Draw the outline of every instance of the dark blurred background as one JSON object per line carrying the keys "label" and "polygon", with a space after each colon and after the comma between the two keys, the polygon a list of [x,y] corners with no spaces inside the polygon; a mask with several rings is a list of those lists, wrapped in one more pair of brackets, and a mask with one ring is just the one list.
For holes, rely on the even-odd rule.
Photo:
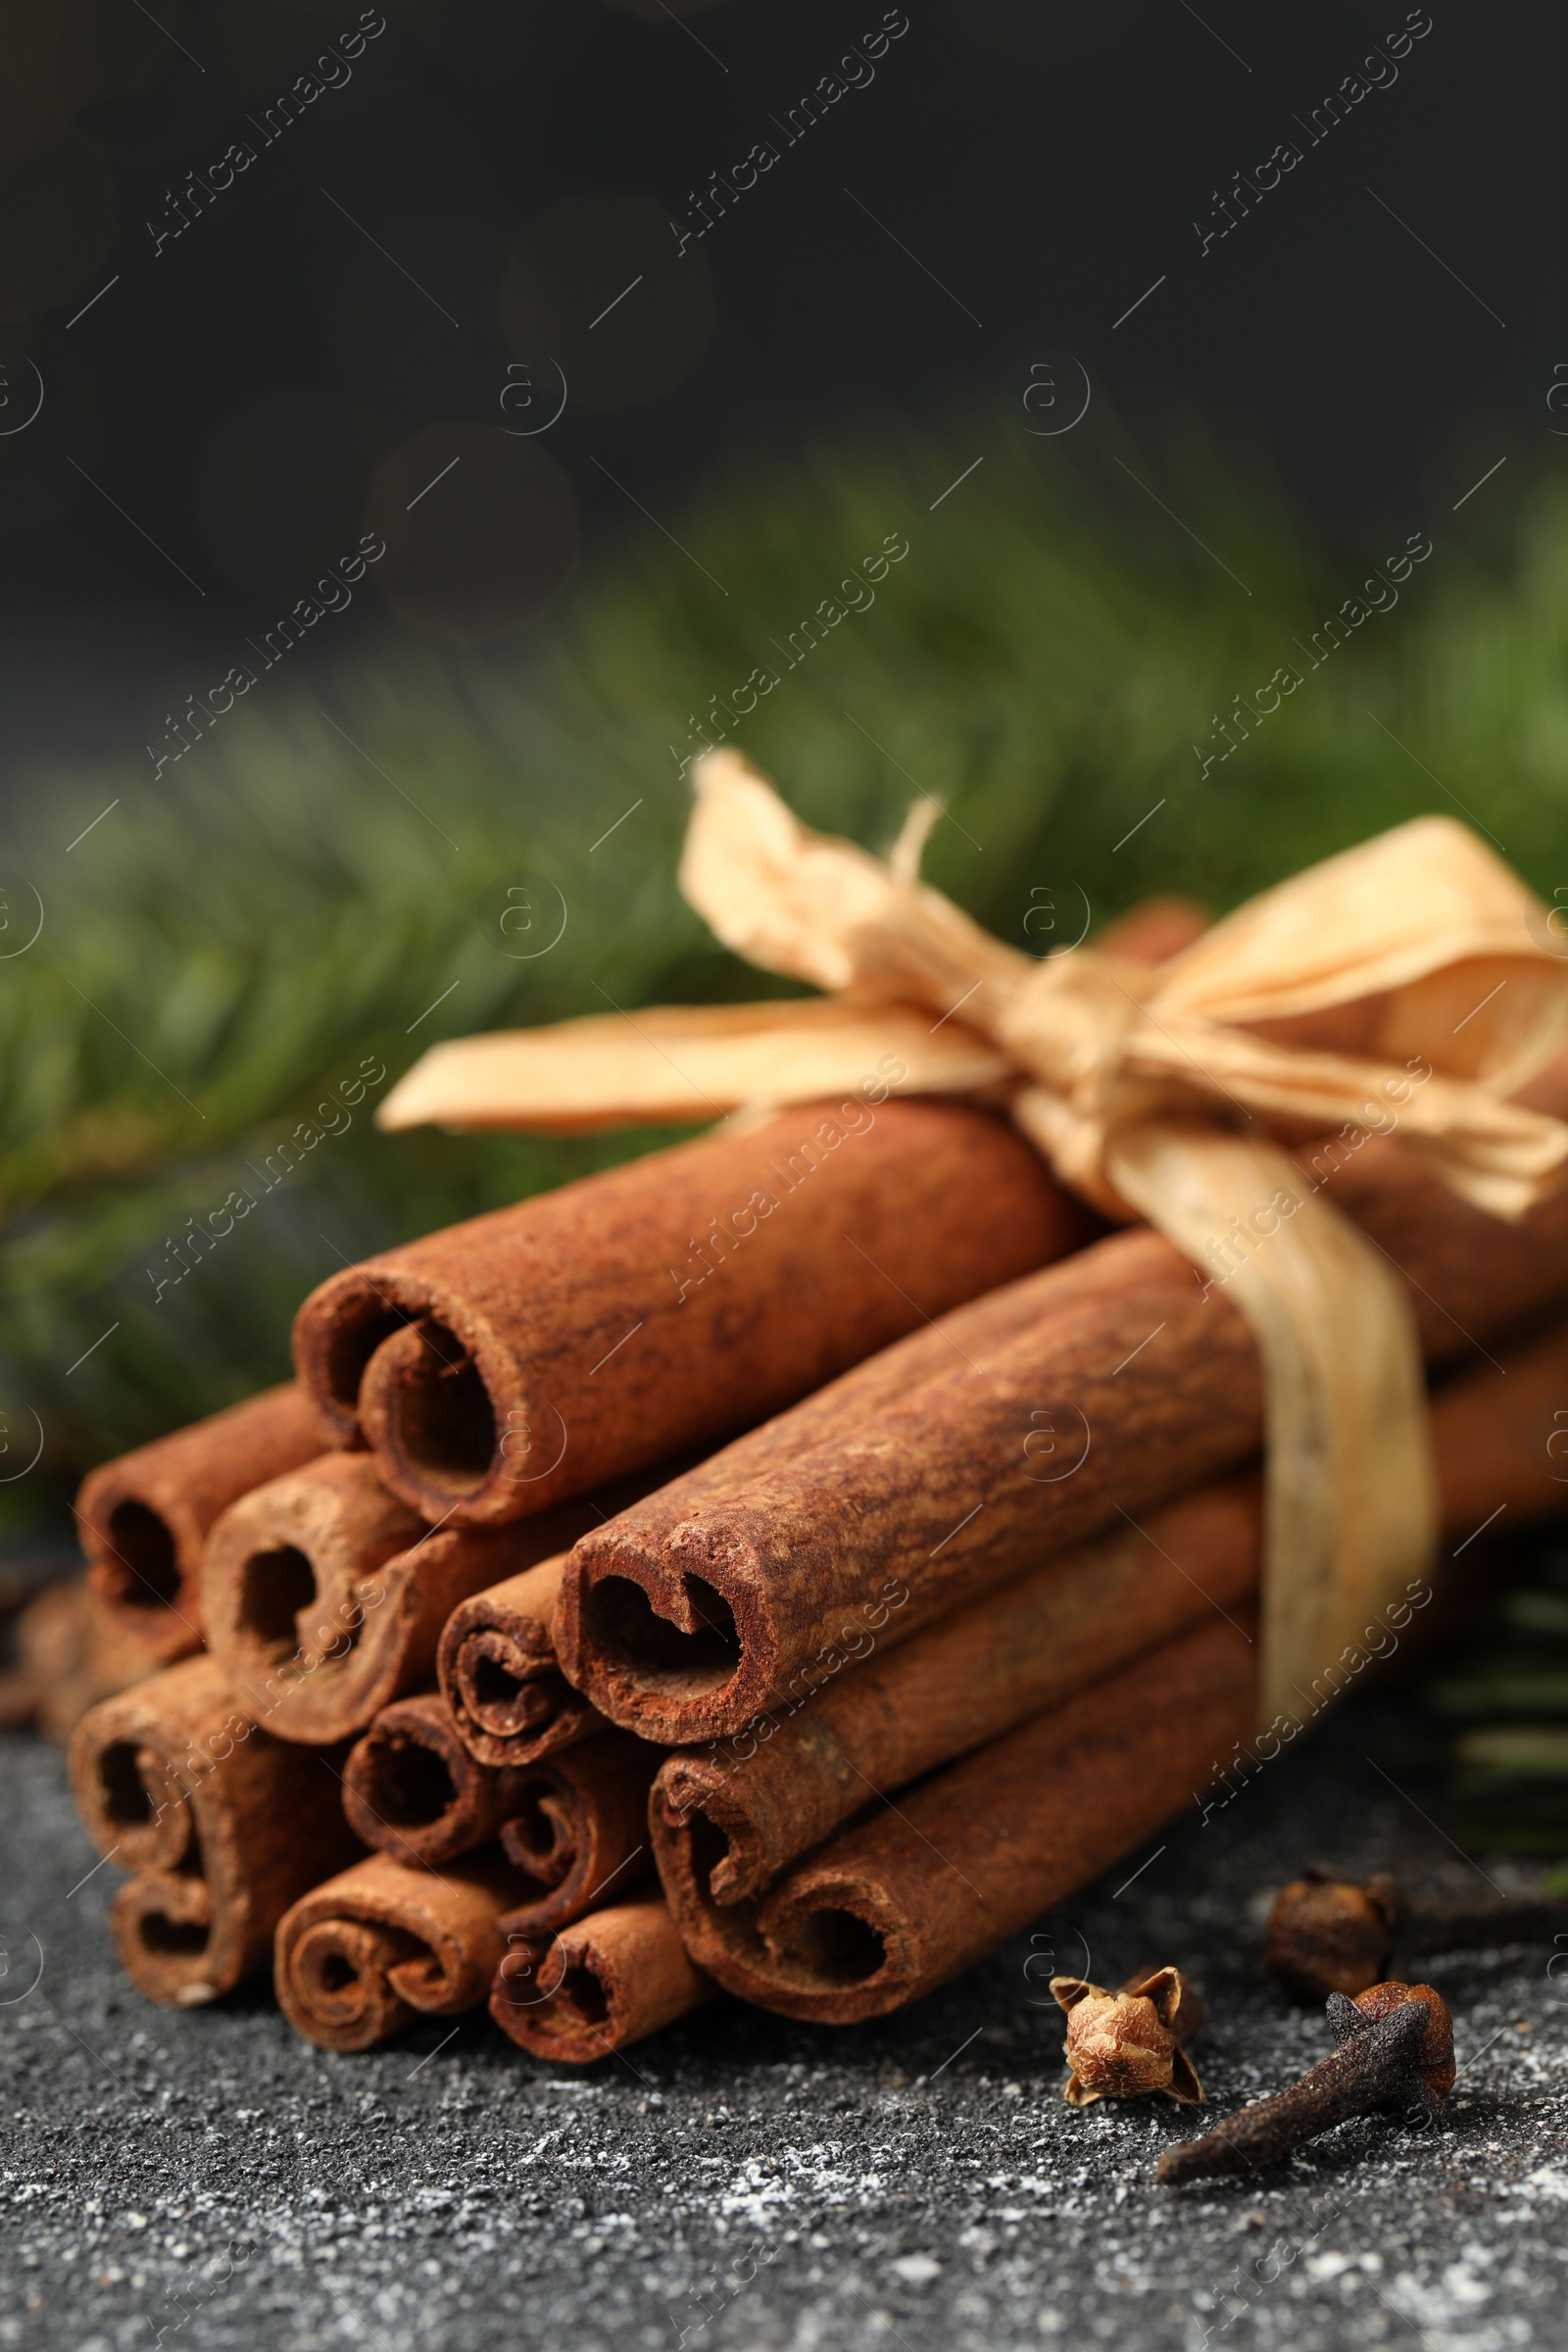
{"label": "dark blurred background", "polygon": [[[1009,397],[1033,361],[1072,354],[1100,404],[1145,434],[1195,413],[1229,446],[1264,451],[1311,516],[1333,530],[1410,526],[1461,491],[1468,455],[1544,454],[1552,365],[1565,355],[1555,114],[1567,35],[1559,10],[1250,9],[1174,0],[914,0],[910,9],[716,0],[474,0],[376,8],[247,0],[141,9],[134,0],[15,1],[0,31],[0,158],[7,235],[0,281],[11,417],[42,413],[0,440],[0,591],[8,610],[11,750],[95,739],[114,692],[180,643],[218,642],[227,608],[254,625],[285,609],[374,516],[398,527],[391,565],[346,624],[358,630],[385,599],[405,626],[473,639],[529,626],[582,558],[639,528],[635,500],[663,518],[730,448],[784,454],[864,413],[919,416],[956,398]],[[55,624],[64,610],[92,637],[100,696],[66,690]],[[536,373],[531,422],[544,416],[563,368],[571,394],[557,425],[525,440],[519,364]],[[462,463],[422,514],[405,503],[457,455]],[[734,177],[760,140],[779,155],[746,189]],[[1258,182],[1282,141],[1301,154],[1269,193]],[[1354,75],[1337,122],[1325,103]]]}

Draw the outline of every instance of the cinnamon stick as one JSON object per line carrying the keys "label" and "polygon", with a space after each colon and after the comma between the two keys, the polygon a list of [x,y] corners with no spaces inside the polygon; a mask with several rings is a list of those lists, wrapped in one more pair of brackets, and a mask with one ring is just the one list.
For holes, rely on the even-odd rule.
{"label": "cinnamon stick", "polygon": [[[565,1558],[563,1554],[473,1595],[454,1610],[441,1636],[437,1672],[458,1731],[477,1759],[492,1766],[522,1765],[603,1729],[606,1718],[563,1674],[555,1647],[557,1608]],[[1037,1310],[1023,1286],[1008,1285],[956,1308],[937,1324],[927,1324],[855,1366],[787,1412],[765,1422],[708,1459],[656,1487],[641,1503],[638,1528],[670,1530],[680,1526],[694,1497],[739,1487],[791,1461],[818,1444],[847,1434],[952,1363],[1003,1345],[1032,1324]],[[598,1499],[610,1516],[615,1490],[602,1490]]]}
{"label": "cinnamon stick", "polygon": [[[659,1772],[649,1812],[660,1873],[692,1956],[727,1984],[729,1954],[748,1952],[757,1901],[785,1867],[871,1801],[998,1736],[1212,1612],[1243,1614],[1257,1585],[1263,1542],[1262,1496],[1255,1474],[1219,1482],[1033,1571],[835,1681],[798,1710],[709,1751],[677,1751]],[[1568,1329],[1560,1328],[1450,1379],[1433,1397],[1433,1434],[1444,1534],[1459,1542],[1506,1510],[1509,1526],[1568,1509],[1568,1491],[1556,1483],[1546,1446],[1558,1401],[1568,1391]]]}
{"label": "cinnamon stick", "polygon": [[332,1278],[306,1301],[295,1324],[296,1366],[337,1444],[369,1438],[389,1488],[427,1518],[458,1526],[514,1520],[674,1449],[713,1440],[771,1413],[931,1316],[1074,1247],[1089,1225],[1002,1118],[966,1104],[885,1100],[892,1077],[881,1072],[849,1102],[800,1106],[755,1127],[734,1126],[388,1252]]}
{"label": "cinnamon stick", "polygon": [[75,1511],[93,1594],[113,1623],[144,1644],[149,1658],[162,1663],[200,1649],[203,1638],[198,1583],[203,1545],[212,1523],[245,1493],[314,1458],[323,1443],[310,1398],[291,1381],[104,1463],[88,1475],[77,1495]]}
{"label": "cinnamon stick", "polygon": [[344,2052],[368,2049],[424,2016],[456,2016],[484,2000],[506,1948],[496,1923],[516,1889],[516,1875],[496,1847],[487,1847],[456,1860],[437,1872],[377,1852],[317,1887],[291,1908],[276,1926],[274,1979],[278,2002],[294,2030],[319,2046]]}
{"label": "cinnamon stick", "polygon": [[611,1890],[615,1900],[654,1874],[647,1820],[648,1792],[663,1752],[621,1732],[606,1729],[565,1755],[524,1768],[490,1769],[473,1758],[458,1736],[439,1692],[424,1692],[387,1706],[350,1752],[342,1774],[344,1814],[364,1843],[407,1863],[435,1867],[495,1838],[518,1873],[506,1927],[529,1934],[552,1932]]}
{"label": "cinnamon stick", "polygon": [[365,1844],[408,1862],[433,1867],[495,1839],[514,1806],[514,1776],[479,1764],[460,1740],[440,1692],[422,1692],[386,1705],[350,1751],[342,1774],[344,1814]]}
{"label": "cinnamon stick", "polygon": [[30,1725],[55,1743],[64,1747],[79,1719],[95,1704],[146,1679],[158,1666],[156,1654],[111,1620],[91,1592],[85,1575],[45,1585],[14,1612],[9,1629],[15,1663],[0,1672],[0,1729],[21,1729]]}
{"label": "cinnamon stick", "polygon": [[834,2024],[854,2022],[900,2007],[958,1973],[1152,1834],[1207,1779],[1212,1761],[1252,1731],[1255,1703],[1253,1630],[1213,1618],[907,1790],[867,1824],[851,1829],[786,1873],[765,1898],[730,1907],[721,1936],[700,1939],[703,1963],[726,1988],[783,2015]]}
{"label": "cinnamon stick", "polygon": [[484,1529],[431,1528],[382,1487],[371,1456],[344,1451],[329,1453],[243,1497],[220,1518],[209,1536],[202,1577],[202,1606],[212,1649],[275,1736],[314,1743],[349,1738],[364,1730],[384,1706],[431,1680],[441,1629],[457,1602],[559,1549],[600,1516],[586,1499],[563,1504],[518,1527]]}
{"label": "cinnamon stick", "polygon": [[598,1902],[618,1902],[655,1873],[648,1825],[649,1790],[664,1752],[620,1731],[608,1730],[564,1753],[506,1776],[509,1816],[500,1832],[503,1851],[525,1877],[526,1888],[511,1905],[501,1927],[505,1936],[536,1939],[582,1916]]}
{"label": "cinnamon stick", "polygon": [[554,1643],[553,1619],[566,1555],[561,1553],[474,1594],[450,1613],[436,1652],[440,1688],[456,1733],[478,1762],[493,1769],[525,1764],[569,1746],[604,1726],[604,1717],[562,1675]]}
{"label": "cinnamon stick", "polygon": [[[676,1746],[740,1731],[754,1716],[808,1686],[817,1656],[887,1591],[906,1590],[897,1639],[1040,1559],[1245,1461],[1262,1438],[1262,1372],[1253,1335],[1217,1281],[1206,1288],[1171,1245],[1145,1229],[1112,1236],[1013,1286],[1013,1302],[1032,1311],[1023,1335],[994,1348],[976,1348],[858,1426],[738,1488],[726,1488],[722,1453],[675,1525],[657,1496],[580,1541],[564,1576],[555,1631],[563,1669],[610,1719]],[[1416,1168],[1393,1143],[1371,1142],[1336,1171],[1323,1145],[1298,1156],[1304,1185],[1326,1184],[1407,1279],[1427,1360],[1439,1365],[1527,1317],[1568,1288],[1568,1198],[1559,1195],[1514,1225],[1473,1209]],[[1565,1107],[1568,1070],[1556,1064]]]}
{"label": "cinnamon stick", "polygon": [[268,1963],[278,1919],[309,1887],[349,1861],[361,1849],[341,1811],[338,1750],[311,1751],[278,1740],[260,1728],[215,1660],[203,1654],[177,1663],[91,1709],[76,1727],[68,1752],[72,1792],[98,1850],[135,1873],[112,1904],[111,1925],[122,1966],[144,1995],[164,2005],[194,2006],[214,1999]]}
{"label": "cinnamon stick", "polygon": [[1242,1612],[1256,1587],[1262,1500],[1256,1475],[1244,1474],[1208,1487],[1026,1574],[892,1648],[862,1622],[857,1634],[869,1662],[858,1665],[847,1641],[842,1653],[847,1670],[808,1699],[774,1711],[729,1740],[674,1751],[655,1781],[650,1811],[655,1859],[690,1950],[708,1966],[710,1944],[723,1945],[726,1922],[710,1914],[760,1896],[788,1865],[880,1796],[1006,1732],[1207,1615]]}
{"label": "cinnamon stick", "polygon": [[662,1897],[652,1894],[596,1912],[562,1931],[553,1940],[515,1937],[499,1969],[489,2004],[491,2017],[512,2039],[535,2057],[581,2066],[644,2038],[714,1995],[714,1985],[692,1964]]}

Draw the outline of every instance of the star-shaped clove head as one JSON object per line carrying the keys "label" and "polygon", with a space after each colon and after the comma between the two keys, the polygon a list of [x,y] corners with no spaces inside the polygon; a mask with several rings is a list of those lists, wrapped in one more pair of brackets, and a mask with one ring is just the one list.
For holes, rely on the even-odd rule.
{"label": "star-shaped clove head", "polygon": [[1063,2096],[1070,2105],[1085,2106],[1104,2097],[1130,2097],[1157,2091],[1183,2103],[1200,2103],[1203,2096],[1200,2082],[1181,2043],[1200,2025],[1203,2013],[1189,1980],[1175,1966],[1138,1973],[1114,1993],[1080,1978],[1054,1977],[1050,1988],[1068,2018],[1065,2048],[1070,2070]]}
{"label": "star-shaped clove head", "polygon": [[1270,1914],[1263,1965],[1295,1997],[1320,2001],[1332,1992],[1354,1996],[1381,1980],[1388,1965],[1399,1907],[1393,1880],[1377,1877],[1364,1885],[1337,1878],[1324,1869],[1310,1867],[1278,1893]]}

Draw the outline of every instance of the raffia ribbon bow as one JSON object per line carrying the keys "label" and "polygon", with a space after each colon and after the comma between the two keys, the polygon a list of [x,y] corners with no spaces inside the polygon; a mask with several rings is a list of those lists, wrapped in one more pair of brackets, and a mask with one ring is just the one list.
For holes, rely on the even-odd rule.
{"label": "raffia ribbon bow", "polygon": [[1147,970],[1084,947],[1040,960],[990,936],[917,874],[920,851],[939,805],[918,802],[889,861],[803,826],[760,774],[727,749],[703,758],[680,875],[683,892],[724,944],[756,965],[813,984],[833,999],[636,1014],[643,1054],[601,1020],[437,1050],[385,1105],[388,1125],[435,1115],[459,1056],[484,1050],[511,1071],[512,1124],[585,1125],[635,1117],[807,1099],[858,1083],[870,1041],[895,1041],[913,1088],[1003,1091],[1012,1115],[1063,1181],[1115,1218],[1145,1217],[1230,1293],[1258,1335],[1267,1385],[1267,1510],[1261,1693],[1265,1716],[1284,1711],[1432,1558],[1437,1522],[1419,1347],[1406,1292],[1378,1249],[1307,1183],[1280,1138],[1390,1130],[1454,1191],[1493,1214],[1515,1218],[1558,1185],[1568,1159],[1568,1126],[1505,1100],[1568,1039],[1568,972],[1539,901],[1467,828],[1443,816],[1416,819],[1252,899],[1165,964]]}

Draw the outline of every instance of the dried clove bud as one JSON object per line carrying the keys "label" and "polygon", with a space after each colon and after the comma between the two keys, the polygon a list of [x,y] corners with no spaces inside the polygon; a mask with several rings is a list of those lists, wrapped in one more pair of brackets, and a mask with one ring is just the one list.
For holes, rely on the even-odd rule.
{"label": "dried clove bud", "polygon": [[1106,2096],[1127,2097],[1159,2091],[1183,2103],[1200,2103],[1204,2096],[1197,2073],[1181,2045],[1202,2023],[1202,2010],[1189,1980],[1175,1966],[1137,1973],[1115,1993],[1078,1978],[1053,1977],[1050,1988],[1068,2018],[1065,2047],[1070,2069],[1063,2094],[1068,2103],[1083,2107]]}
{"label": "dried clove bud", "polygon": [[1246,2173],[1281,2161],[1298,2147],[1353,2116],[1411,2109],[1428,2121],[1438,2121],[1454,2077],[1451,2019],[1446,2004],[1432,1986],[1389,1982],[1365,1989],[1353,2000],[1336,1991],[1328,1996],[1327,2015],[1338,2047],[1288,2089],[1246,2107],[1203,2137],[1168,2148],[1158,2161],[1157,2178],[1169,2186],[1200,2179]]}
{"label": "dried clove bud", "polygon": [[1380,1874],[1363,1885],[1338,1878],[1322,1866],[1311,1866],[1279,1892],[1270,1914],[1263,1965],[1297,1997],[1319,2000],[1332,1991],[1353,1995],[1386,1979],[1395,1948],[1424,1954],[1553,1936],[1568,1930],[1568,1902],[1544,1893],[1462,1901],[1441,1896],[1414,1896],[1390,1876]]}
{"label": "dried clove bud", "polygon": [[1264,1957],[1264,1968],[1299,1999],[1324,2000],[1331,1991],[1352,1996],[1385,1979],[1400,1905],[1399,1891],[1393,1879],[1379,1875],[1364,1885],[1337,1878],[1320,1866],[1310,1866],[1280,1891],[1270,1912]]}

